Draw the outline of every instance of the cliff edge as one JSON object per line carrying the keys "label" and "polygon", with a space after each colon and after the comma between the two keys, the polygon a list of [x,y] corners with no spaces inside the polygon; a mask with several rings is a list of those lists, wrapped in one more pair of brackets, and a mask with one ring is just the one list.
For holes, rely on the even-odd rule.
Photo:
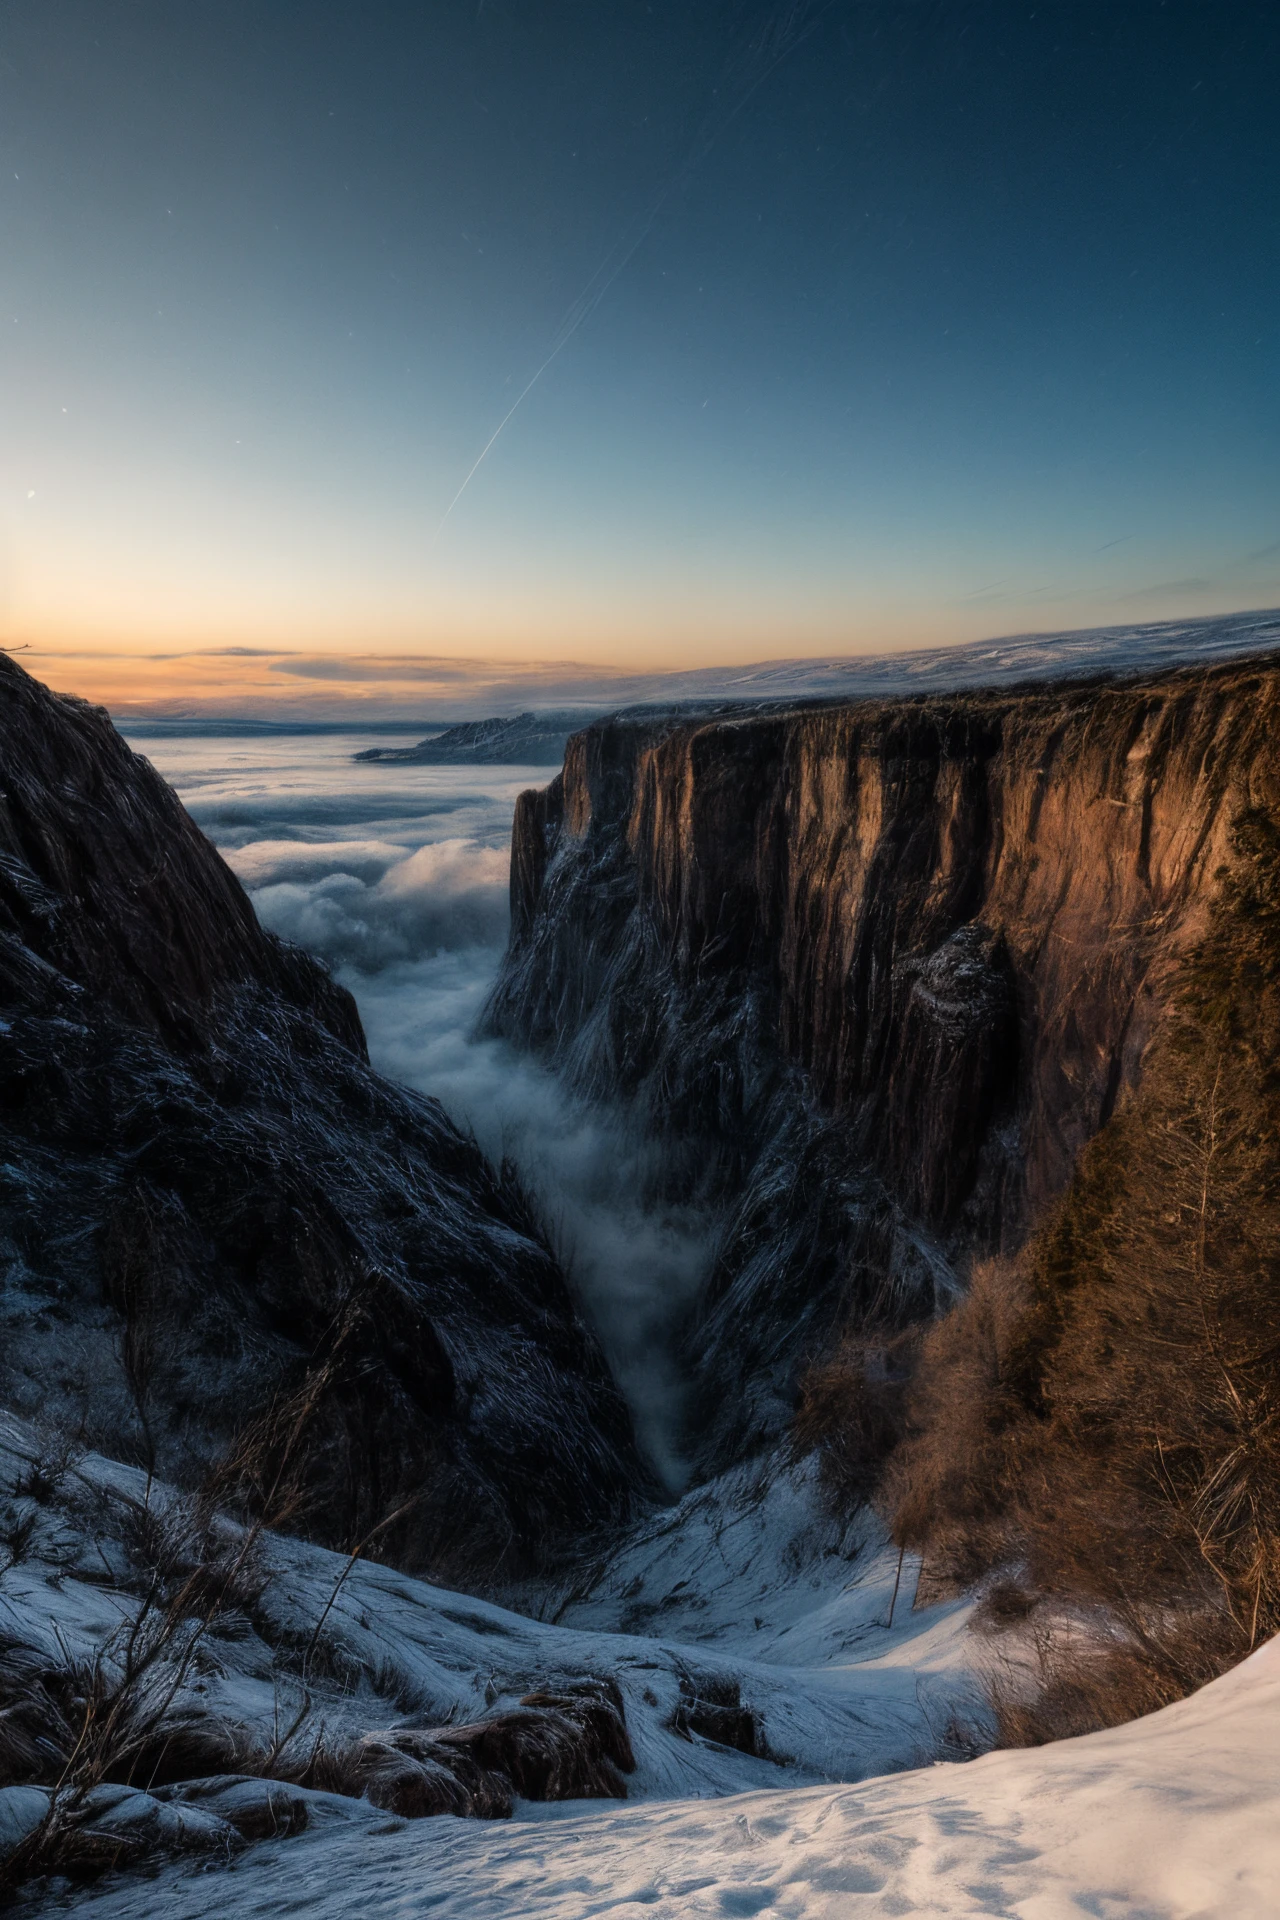
{"label": "cliff edge", "polygon": [[1016,1248],[1066,1186],[1078,1153],[1136,1081],[1181,954],[1202,929],[1238,814],[1280,805],[1280,665],[1272,658],[1127,680],[822,705],[696,719],[638,713],[596,725],[570,740],[561,777],[519,801],[513,838],[511,947],[488,1013],[493,1030],[550,1056],[586,1092],[629,1100],[636,1123],[665,1141],[668,1185],[724,1209],[720,1252],[688,1343],[708,1463],[774,1433],[789,1415],[796,1371],[845,1322],[892,1326],[930,1313],[958,1290],[975,1255]]}

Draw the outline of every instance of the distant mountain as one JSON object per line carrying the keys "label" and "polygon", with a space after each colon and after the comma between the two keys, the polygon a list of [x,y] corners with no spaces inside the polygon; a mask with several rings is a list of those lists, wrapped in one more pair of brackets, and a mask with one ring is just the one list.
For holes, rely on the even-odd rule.
{"label": "distant mountain", "polygon": [[354,755],[355,760],[425,765],[471,763],[523,765],[560,765],[569,735],[598,717],[596,709],[575,711],[557,710],[540,713],[528,711],[509,718],[494,718],[458,724],[409,748],[369,748]]}

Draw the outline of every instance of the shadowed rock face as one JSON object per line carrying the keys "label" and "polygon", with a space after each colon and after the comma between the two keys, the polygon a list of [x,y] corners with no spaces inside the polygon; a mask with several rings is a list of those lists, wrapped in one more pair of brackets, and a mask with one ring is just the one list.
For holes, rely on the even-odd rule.
{"label": "shadowed rock face", "polygon": [[488,1016],[495,1030],[553,1056],[585,1091],[633,1099],[638,1123],[668,1139],[670,1184],[726,1207],[724,1242],[688,1348],[701,1382],[706,1458],[720,1459],[780,1424],[798,1361],[843,1317],[896,1323],[932,1309],[976,1253],[1016,1244],[1065,1185],[1076,1155],[1135,1077],[1180,951],[1198,931],[1236,812],[1280,799],[1280,667],[1257,663],[1169,672],[1143,681],[795,708],[695,720],[623,716],[572,738],[561,778],[519,803],[513,846],[511,947]]}
{"label": "shadowed rock face", "polygon": [[191,1478],[249,1418],[323,1366],[325,1382],[302,1439],[312,1531],[337,1541],[359,1534],[411,1496],[418,1504],[381,1544],[420,1564],[455,1570],[537,1557],[589,1524],[626,1512],[639,1476],[625,1410],[513,1176],[496,1172],[436,1104],[385,1082],[370,1070],[354,1002],[317,964],[262,930],[241,887],[159,777],[125,746],[102,711],[51,694],[9,662],[0,665],[0,1395],[27,1413],[45,1413],[116,1454],[152,1456],[163,1473]]}

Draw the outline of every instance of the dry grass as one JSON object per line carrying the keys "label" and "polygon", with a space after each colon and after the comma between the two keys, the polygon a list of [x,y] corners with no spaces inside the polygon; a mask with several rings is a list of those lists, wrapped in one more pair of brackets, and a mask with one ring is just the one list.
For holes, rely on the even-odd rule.
{"label": "dry grass", "polygon": [[920,1330],[886,1330],[846,1335],[831,1358],[810,1368],[803,1377],[792,1442],[798,1455],[819,1451],[825,1488],[838,1509],[850,1509],[869,1499],[879,1485],[885,1462],[907,1432],[907,1393],[919,1360]]}
{"label": "dry grass", "polygon": [[[132,1569],[136,1609],[86,1662],[45,1660],[13,1640],[0,1645],[0,1784],[36,1783],[52,1789],[46,1820],[0,1864],[0,1897],[27,1879],[97,1858],[84,1841],[84,1820],[91,1796],[107,1783],[154,1788],[212,1774],[265,1772],[278,1755],[247,1732],[192,1706],[189,1685],[208,1639],[226,1617],[255,1608],[268,1582],[261,1551],[266,1530],[296,1519],[306,1500],[305,1434],[343,1362],[344,1346],[362,1308],[356,1302],[338,1319],[325,1353],[298,1390],[251,1423],[193,1496],[161,1494],[149,1480],[142,1500],[120,1499],[120,1534]],[[30,1498],[54,1499],[70,1462],[59,1457],[19,1484]],[[248,1525],[234,1525],[218,1509],[231,1497],[255,1509]]]}
{"label": "dry grass", "polygon": [[[335,1376],[358,1306],[338,1323],[329,1354],[293,1396],[252,1424],[195,1495],[179,1498],[148,1487],[140,1501],[117,1495],[120,1540],[132,1570],[116,1583],[136,1599],[136,1610],[85,1662],[44,1657],[13,1639],[0,1644],[0,1784],[35,1784],[51,1789],[47,1817],[0,1865],[0,1899],[34,1877],[57,1873],[80,1875],[136,1861],[161,1840],[115,1836],[96,1819],[102,1788],[118,1786],[154,1791],[229,1773],[363,1797],[407,1818],[443,1812],[484,1818],[509,1815],[514,1793],[534,1799],[626,1796],[623,1775],[634,1767],[619,1693],[610,1682],[590,1680],[527,1696],[514,1709],[462,1727],[404,1725],[361,1736],[339,1734],[317,1721],[308,1687],[312,1667],[326,1664],[325,1623],[358,1558],[406,1511],[398,1507],[359,1541],[339,1571],[305,1645],[278,1648],[302,1683],[295,1717],[271,1735],[212,1714],[191,1691],[211,1637],[238,1618],[264,1621],[262,1601],[271,1577],[262,1549],[267,1525],[296,1518],[306,1498],[304,1436]],[[255,1803],[234,1827],[246,1837],[245,1819],[283,1831],[270,1805]],[[254,1515],[242,1525],[218,1510],[226,1499],[236,1499]],[[55,1461],[44,1497],[54,1499],[67,1467]]]}
{"label": "dry grass", "polygon": [[446,1812],[485,1819],[510,1815],[513,1793],[535,1801],[626,1797],[624,1774],[635,1769],[619,1694],[613,1683],[588,1680],[571,1689],[528,1694],[514,1709],[468,1725],[429,1728],[399,1727],[339,1743],[321,1742],[300,1770],[283,1774],[299,1783],[368,1798],[374,1805],[409,1818]]}
{"label": "dry grass", "polygon": [[[1173,1011],[1147,1053],[1141,1089],[1087,1148],[1057,1214],[1018,1259],[979,1267],[967,1299],[925,1335],[899,1398],[902,1435],[875,1490],[898,1542],[924,1555],[926,1595],[969,1585],[1000,1566],[1020,1569],[1012,1614],[1023,1618],[1038,1600],[1086,1610],[1107,1629],[1060,1639],[1043,1656],[1038,1698],[996,1699],[1006,1739],[1021,1742],[1107,1725],[1176,1699],[1227,1668],[1280,1628],[1280,828],[1258,812],[1236,823],[1234,852],[1206,938],[1187,960]],[[819,1375],[800,1423],[824,1443],[835,1484],[860,1494],[863,1453],[873,1456],[887,1427],[857,1370]]]}

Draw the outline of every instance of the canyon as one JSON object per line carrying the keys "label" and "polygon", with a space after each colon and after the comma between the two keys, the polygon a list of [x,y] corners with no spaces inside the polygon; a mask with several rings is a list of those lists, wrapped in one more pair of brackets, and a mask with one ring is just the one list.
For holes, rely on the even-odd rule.
{"label": "canyon", "polygon": [[[3,1168],[0,1580],[9,1610],[0,1653],[0,1858],[10,1880],[219,1853],[316,1829],[306,1859],[382,1860],[394,1896],[401,1822],[441,1811],[513,1818],[512,1871],[552,1871],[534,1801],[591,1797],[686,1801],[752,1792],[759,1830],[838,1803],[829,1785],[913,1768],[906,1792],[881,1794],[887,1822],[932,1821],[936,1762],[967,1762],[1005,1737],[990,1663],[1035,1697],[1034,1644],[1081,1596],[1026,1588],[1006,1623],[1009,1526],[949,1589],[925,1578],[932,1512],[916,1538],[871,1500],[881,1455],[838,1489],[795,1418],[816,1369],[835,1366],[836,1398],[897,1386],[903,1337],[928,1343],[982,1311],[991,1274],[1035,1251],[1056,1219],[1107,1223],[1079,1169],[1160,1133],[1183,1069],[1168,1044],[1188,966],[1222,941],[1227,896],[1243,965],[1268,906],[1280,788],[1280,663],[1267,655],[1088,679],[856,700],[622,712],[571,736],[560,775],[515,803],[507,951],[483,947],[485,1073],[541,1073],[532,1115],[571,1103],[575,1153],[617,1153],[644,1186],[620,1231],[679,1214],[705,1223],[710,1254],[701,1291],[673,1293],[666,1325],[693,1484],[678,1499],[658,1485],[593,1315],[600,1310],[544,1197],[436,1101],[374,1071],[352,995],[314,957],[276,936],[170,789],[96,711],[0,662],[0,1158]],[[272,801],[251,824],[224,793],[201,804],[259,838],[230,851],[274,913],[333,928],[336,954],[386,951],[392,981],[413,928],[488,927],[503,865],[493,843],[338,841],[328,801],[313,838],[273,839],[288,815]],[[1208,1704],[1172,1723],[1174,1748],[1220,1709],[1241,1726],[1245,1692],[1215,1676],[1254,1645],[1247,1632],[1200,1671]],[[675,1839],[693,1817],[642,1807],[580,1827],[643,1848],[646,1820]],[[222,1893],[165,1867],[172,1911],[221,1912]],[[975,1778],[975,1819],[996,1818],[985,1782],[1037,1778],[1007,1757]],[[400,821],[408,788],[361,798],[374,823]],[[240,1884],[270,1891],[289,1859],[266,1851]],[[103,1912],[138,1910],[129,1876],[102,1882]],[[1117,1789],[1157,1748],[1116,1746]],[[740,1910],[734,1841],[716,1872]],[[1040,1271],[1071,1279],[1061,1231]],[[663,1901],[678,1912],[684,1883],[659,1864]],[[1233,1246],[1234,1189],[1213,1227]],[[836,1364],[852,1338],[863,1373]]]}

